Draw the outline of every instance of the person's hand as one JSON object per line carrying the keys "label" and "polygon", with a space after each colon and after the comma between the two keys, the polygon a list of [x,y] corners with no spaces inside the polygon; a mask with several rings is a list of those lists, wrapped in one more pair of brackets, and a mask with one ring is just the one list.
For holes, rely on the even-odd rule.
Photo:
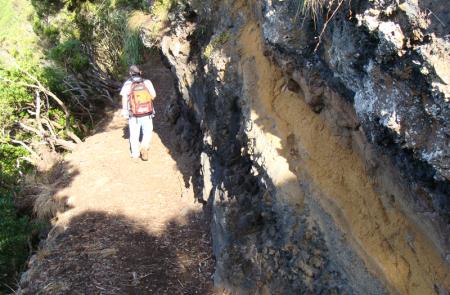
{"label": "person's hand", "polygon": [[124,119],[128,119],[129,117],[129,111],[125,109],[122,109],[121,112],[121,114]]}

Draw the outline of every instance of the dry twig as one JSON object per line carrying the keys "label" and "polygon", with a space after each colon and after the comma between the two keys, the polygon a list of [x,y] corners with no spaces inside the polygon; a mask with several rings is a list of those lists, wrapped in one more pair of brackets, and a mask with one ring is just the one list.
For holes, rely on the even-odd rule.
{"label": "dry twig", "polygon": [[[340,1],[330,17],[330,18],[327,19],[321,32],[318,38],[318,42],[315,47],[314,51],[315,53],[318,49],[320,45],[322,37],[328,25],[331,20],[335,15],[341,6],[343,4],[344,0],[340,0]],[[330,3],[330,7],[331,9],[331,5]]]}

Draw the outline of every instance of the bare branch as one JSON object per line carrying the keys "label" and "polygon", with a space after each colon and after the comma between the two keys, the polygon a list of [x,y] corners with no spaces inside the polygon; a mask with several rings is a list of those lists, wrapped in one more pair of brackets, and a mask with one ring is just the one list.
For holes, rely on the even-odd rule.
{"label": "bare branch", "polygon": [[46,137],[45,136],[45,133],[41,130],[39,130],[33,127],[27,125],[21,122],[18,122],[17,125],[23,129],[29,132],[35,133],[37,135],[42,138]]}
{"label": "bare branch", "polygon": [[335,15],[341,6],[343,4],[344,0],[340,0],[337,6],[333,12],[329,19],[327,19],[321,32],[318,38],[318,42],[315,47],[314,51],[315,53],[318,49],[320,45],[322,38],[323,35],[328,25],[331,20]]}
{"label": "bare branch", "polygon": [[36,161],[29,157],[28,157],[23,156],[19,158],[28,162],[33,165],[37,164],[36,163]]}
{"label": "bare branch", "polygon": [[41,101],[40,92],[37,90],[35,90],[36,96],[36,109],[35,116],[38,127],[42,130],[43,129],[40,115],[41,107]]}
{"label": "bare branch", "polygon": [[78,143],[82,143],[82,140],[74,133],[68,130],[67,129],[66,134],[67,136],[72,139],[75,143],[80,144]]}
{"label": "bare branch", "polygon": [[68,151],[72,151],[76,148],[76,144],[72,142],[57,138],[56,140],[55,138],[55,144]]}
{"label": "bare branch", "polygon": [[83,98],[84,100],[89,102],[88,97],[88,96],[85,90],[76,79],[74,79],[70,81],[76,84],[76,86],[71,85],[69,81],[64,80],[65,85],[71,88],[67,89],[72,92],[73,95],[72,97],[74,98],[77,103],[88,115],[92,125],[93,125],[93,118],[91,113],[87,107],[82,103],[79,100],[77,95],[73,93],[73,91],[78,91]]}

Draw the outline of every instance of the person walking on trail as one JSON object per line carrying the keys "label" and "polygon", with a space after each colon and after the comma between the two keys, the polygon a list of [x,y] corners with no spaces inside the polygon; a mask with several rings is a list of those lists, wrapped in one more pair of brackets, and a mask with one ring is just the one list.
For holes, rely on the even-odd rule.
{"label": "person walking on trail", "polygon": [[[140,155],[143,161],[148,161],[148,152],[153,130],[153,125],[152,118],[154,117],[153,100],[155,99],[156,95],[152,82],[150,80],[142,78],[142,73],[138,66],[132,65],[129,69],[130,78],[125,82],[120,92],[122,99],[122,116],[128,120],[129,128],[129,139],[132,159],[138,159]],[[141,142],[139,141],[140,137],[141,129],[143,134]]]}

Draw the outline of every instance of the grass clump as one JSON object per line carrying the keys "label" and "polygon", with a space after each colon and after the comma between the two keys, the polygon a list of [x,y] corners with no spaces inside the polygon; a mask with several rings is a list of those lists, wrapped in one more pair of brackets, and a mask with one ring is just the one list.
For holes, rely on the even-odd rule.
{"label": "grass clump", "polygon": [[143,53],[145,49],[138,31],[133,30],[129,30],[125,36],[124,45],[124,53],[123,53],[125,64],[128,66],[134,64],[141,64],[144,60]]}
{"label": "grass clump", "polygon": [[203,54],[205,58],[209,60],[214,50],[223,45],[229,41],[231,37],[230,33],[228,31],[224,31],[226,32],[223,32],[219,35],[212,39],[210,43],[205,47]]}

